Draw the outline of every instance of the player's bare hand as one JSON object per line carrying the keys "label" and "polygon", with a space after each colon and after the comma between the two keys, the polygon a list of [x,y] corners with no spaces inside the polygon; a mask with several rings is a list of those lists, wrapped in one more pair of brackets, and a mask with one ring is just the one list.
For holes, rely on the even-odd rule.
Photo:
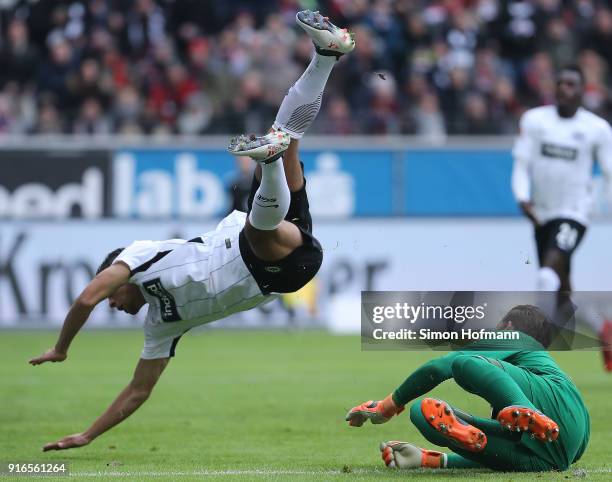
{"label": "player's bare hand", "polygon": [[42,451],[59,450],[63,450],[72,448],[76,448],[84,446],[90,443],[91,439],[82,433],[67,436],[55,442],[44,445]]}
{"label": "player's bare hand", "polygon": [[33,358],[29,360],[29,364],[34,365],[39,365],[46,362],[63,362],[67,358],[67,354],[59,352],[54,348],[50,348],[41,355],[37,357]]}

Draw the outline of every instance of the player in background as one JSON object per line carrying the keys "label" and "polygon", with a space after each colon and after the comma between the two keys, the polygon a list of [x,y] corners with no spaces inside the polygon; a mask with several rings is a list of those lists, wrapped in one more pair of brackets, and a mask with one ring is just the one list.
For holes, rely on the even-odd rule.
{"label": "player in background", "polygon": [[458,409],[441,400],[426,398],[413,403],[410,409],[410,419],[426,439],[435,445],[450,448],[453,454],[419,448],[407,442],[389,441],[379,445],[383,460],[388,467],[404,469],[427,468],[487,468],[503,471],[538,471],[565,470],[580,458],[587,446],[590,430],[589,414],[576,387],[545,350],[543,346],[550,342],[550,323],[544,313],[534,306],[521,305],[512,308],[498,325],[498,329],[519,331],[519,340],[499,340],[475,342],[464,349],[430,361],[416,370],[393,392],[381,401],[368,401],[350,410],[345,418],[351,426],[362,426],[368,419],[374,424],[384,423],[404,410],[405,405],[428,392],[444,381],[452,378],[461,388],[486,400],[492,407],[492,418],[477,417]]}
{"label": "player in background", "polygon": [[327,80],[337,60],[355,47],[352,35],[332,24],[318,13],[306,10],[297,14],[296,21],[312,39],[316,51],[308,68],[289,90],[280,107],[273,128],[268,134],[261,137],[238,136],[229,143],[231,154],[250,157],[257,162],[247,214],[236,210],[221,221],[215,230],[190,240],[136,241],[126,248],[113,251],[104,260],[96,276],[82,292],[70,309],[55,347],[29,361],[32,365],[65,361],[71,343],[97,304],[107,298],[111,307],[134,315],[147,303],[148,310],[144,325],[145,341],[143,350],[131,381],[101,416],[87,429],[44,446],[43,450],[58,450],[84,446],[128,417],[146,401],[175,351],[178,340],[189,329],[254,307],[271,299],[275,293],[295,292],[313,278],[322,263],[322,247],[313,236],[303,171],[298,155],[299,140],[317,116]]}
{"label": "player in background", "polygon": [[[569,66],[559,71],[556,88],[556,104],[534,108],[524,113],[520,121],[520,132],[513,149],[514,164],[512,176],[512,188],[515,198],[524,214],[533,223],[540,267],[537,274],[537,288],[541,291],[557,292],[557,308],[561,310],[569,306],[571,257],[584,236],[592,207],[592,180],[593,164],[596,159],[606,180],[608,200],[612,201],[612,130],[608,122],[581,107],[584,85],[584,75],[578,66]],[[600,336],[606,369],[612,370],[612,321],[601,322],[602,317],[588,317],[588,321]]]}

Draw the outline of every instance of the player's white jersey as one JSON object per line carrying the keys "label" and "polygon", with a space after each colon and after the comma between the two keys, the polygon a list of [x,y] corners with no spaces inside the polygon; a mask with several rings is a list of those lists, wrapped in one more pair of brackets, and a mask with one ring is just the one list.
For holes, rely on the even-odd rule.
{"label": "player's white jersey", "polygon": [[131,271],[130,281],[139,287],[148,304],[148,311],[144,325],[155,325],[164,323],[184,325],[183,321],[190,321],[189,325],[206,323],[223,318],[234,313],[250,309],[273,298],[263,294],[243,261],[240,253],[238,235],[245,225],[246,213],[235,211],[220,222],[216,229],[190,241],[175,239],[163,241],[135,241],[119,254],[115,261],[127,263]]}
{"label": "player's white jersey", "polygon": [[609,178],[612,173],[612,130],[607,121],[580,107],[572,118],[563,118],[558,115],[556,106],[551,105],[531,109],[522,116],[520,123],[520,134],[515,143],[513,153],[515,161],[512,182],[513,191],[518,202],[532,200],[537,217],[541,223],[556,218],[569,218],[587,225],[593,204],[592,193],[592,176],[594,159],[597,159],[604,173]]}

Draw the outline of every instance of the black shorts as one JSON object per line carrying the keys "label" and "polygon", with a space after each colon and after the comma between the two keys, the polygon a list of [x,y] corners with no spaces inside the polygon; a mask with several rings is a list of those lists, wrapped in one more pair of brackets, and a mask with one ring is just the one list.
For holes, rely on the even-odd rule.
{"label": "black shorts", "polygon": [[535,229],[535,234],[539,263],[541,266],[545,259],[546,253],[552,250],[558,250],[566,256],[569,271],[571,256],[580,243],[586,231],[586,227],[575,220],[563,218],[558,219],[554,219]]}
{"label": "black shorts", "polygon": [[[322,247],[318,241],[312,234],[312,222],[306,190],[306,180],[300,191],[292,192],[290,205],[285,220],[295,224],[302,234],[303,244],[297,248],[284,258],[277,261],[265,261],[258,258],[253,252],[246,238],[244,230],[239,234],[239,246],[242,257],[247,267],[259,286],[263,293],[289,293],[297,291],[309,282],[317,273],[322,263],[323,255]],[[259,182],[254,177],[248,202],[248,209],[250,213],[255,193],[259,186]]]}

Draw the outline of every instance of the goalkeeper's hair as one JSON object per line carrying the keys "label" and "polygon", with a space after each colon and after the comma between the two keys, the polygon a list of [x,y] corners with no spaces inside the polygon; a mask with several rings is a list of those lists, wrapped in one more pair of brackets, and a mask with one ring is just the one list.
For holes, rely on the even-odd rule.
{"label": "goalkeeper's hair", "polygon": [[524,333],[530,336],[536,340],[546,348],[550,345],[557,332],[553,322],[549,318],[541,309],[536,306],[530,305],[517,305],[510,309],[498,325],[497,329],[505,329],[510,328]]}
{"label": "goalkeeper's hair", "polygon": [[109,253],[102,262],[98,268],[96,272],[96,275],[113,264],[113,263],[117,257],[125,248],[117,248]]}

